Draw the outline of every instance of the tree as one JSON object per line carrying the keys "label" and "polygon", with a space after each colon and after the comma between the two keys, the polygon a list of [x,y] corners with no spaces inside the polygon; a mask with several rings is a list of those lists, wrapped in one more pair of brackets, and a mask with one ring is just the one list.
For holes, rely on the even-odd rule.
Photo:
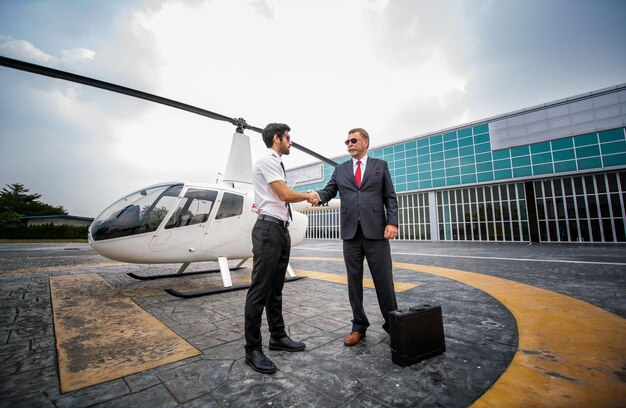
{"label": "tree", "polygon": [[12,215],[17,214],[21,216],[54,215],[68,215],[67,211],[61,206],[53,206],[39,201],[41,194],[28,194],[30,189],[26,189],[23,184],[15,183],[7,186],[0,191],[0,215]]}

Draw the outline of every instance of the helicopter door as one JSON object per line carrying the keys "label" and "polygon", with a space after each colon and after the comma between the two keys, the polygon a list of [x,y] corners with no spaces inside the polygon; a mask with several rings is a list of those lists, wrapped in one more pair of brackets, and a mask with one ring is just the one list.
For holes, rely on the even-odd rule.
{"label": "helicopter door", "polygon": [[242,224],[241,217],[242,217],[244,202],[244,196],[225,191],[214,219],[210,226],[204,245],[206,247],[217,248],[231,243],[237,240],[243,235],[248,235],[246,230]]}
{"label": "helicopter door", "polygon": [[171,214],[164,227],[159,230],[151,243],[150,247],[154,252],[167,251],[171,251],[172,255],[187,256],[192,252],[200,249],[202,244],[216,199],[218,195],[218,191],[198,188],[189,188],[179,202],[176,208]]}

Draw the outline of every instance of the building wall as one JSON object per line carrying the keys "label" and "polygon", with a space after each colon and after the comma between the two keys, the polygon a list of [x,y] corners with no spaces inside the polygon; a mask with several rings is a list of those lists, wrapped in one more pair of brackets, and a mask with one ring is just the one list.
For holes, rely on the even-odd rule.
{"label": "building wall", "polygon": [[[626,189],[626,84],[531,108],[462,126],[370,149],[368,155],[386,160],[398,195],[400,211],[400,239],[421,240],[535,241],[554,242],[626,242],[624,228]],[[323,162],[288,170],[288,177],[297,182],[297,190],[319,189],[325,186],[335,168]],[[338,216],[329,210],[325,217],[317,214],[312,220],[308,236],[312,238],[338,237]],[[342,156],[335,161],[349,160],[350,156]]]}

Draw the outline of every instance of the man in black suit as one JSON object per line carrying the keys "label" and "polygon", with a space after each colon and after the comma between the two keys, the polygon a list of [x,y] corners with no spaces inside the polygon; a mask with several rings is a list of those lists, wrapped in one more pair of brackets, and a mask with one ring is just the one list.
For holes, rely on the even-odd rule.
{"label": "man in black suit", "polygon": [[353,314],[352,331],[344,338],[344,345],[351,346],[358,344],[365,335],[369,323],[363,307],[363,262],[366,257],[374,283],[380,309],[384,318],[383,330],[389,332],[389,312],[397,309],[392,272],[392,263],[389,240],[397,237],[398,208],[396,195],[386,161],[368,157],[369,135],[364,129],[356,128],[349,131],[348,138],[345,142],[352,159],[337,166],[328,184],[321,190],[317,191],[321,202],[325,203],[334,198],[339,191],[341,204],[341,237],[343,241],[343,250],[348,279],[349,298]]}

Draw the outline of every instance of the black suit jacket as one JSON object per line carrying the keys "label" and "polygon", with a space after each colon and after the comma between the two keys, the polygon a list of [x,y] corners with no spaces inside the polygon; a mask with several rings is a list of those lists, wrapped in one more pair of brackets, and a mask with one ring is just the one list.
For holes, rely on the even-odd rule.
{"label": "black suit jacket", "polygon": [[398,225],[398,208],[396,195],[386,161],[374,158],[368,156],[367,163],[360,188],[357,188],[354,176],[352,159],[337,166],[328,184],[321,190],[317,191],[320,197],[320,202],[324,203],[334,198],[339,191],[341,206],[341,239],[354,239],[359,221],[364,235],[367,239],[384,239],[384,227],[389,224]]}

